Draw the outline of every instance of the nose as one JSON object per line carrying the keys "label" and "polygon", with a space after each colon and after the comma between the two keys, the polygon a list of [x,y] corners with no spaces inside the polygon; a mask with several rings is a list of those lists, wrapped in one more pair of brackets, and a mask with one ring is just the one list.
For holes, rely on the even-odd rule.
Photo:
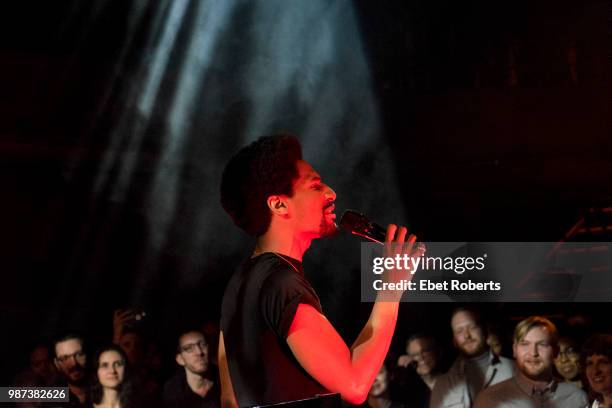
{"label": "nose", "polygon": [[326,185],[327,188],[325,192],[325,197],[327,201],[335,201],[336,197],[336,193],[335,192],[330,186]]}
{"label": "nose", "polygon": [[536,345],[535,343],[533,346],[532,352],[534,357],[535,357],[539,356],[538,347],[537,343]]}

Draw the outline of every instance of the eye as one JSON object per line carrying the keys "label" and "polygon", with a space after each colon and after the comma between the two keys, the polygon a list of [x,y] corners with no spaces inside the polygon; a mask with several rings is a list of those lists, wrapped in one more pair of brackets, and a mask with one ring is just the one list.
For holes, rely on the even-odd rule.
{"label": "eye", "polygon": [[315,190],[319,191],[323,189],[323,188],[322,184],[318,183],[317,184],[313,184],[312,187]]}

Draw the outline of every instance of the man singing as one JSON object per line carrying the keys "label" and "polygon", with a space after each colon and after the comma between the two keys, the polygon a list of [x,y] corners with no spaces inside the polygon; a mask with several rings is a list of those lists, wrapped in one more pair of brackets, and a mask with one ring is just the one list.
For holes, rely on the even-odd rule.
{"label": "man singing", "polygon": [[[299,141],[291,135],[276,135],[261,138],[242,149],[230,159],[223,173],[221,188],[221,203],[237,226],[256,238],[256,245],[250,257],[232,277],[223,297],[219,351],[219,363],[222,391],[222,403],[224,407],[265,405],[303,399],[329,393],[340,393],[343,399],[355,405],[363,402],[386,356],[396,323],[401,292],[379,294],[389,301],[375,301],[370,317],[354,344],[349,348],[323,314],[318,297],[303,273],[302,258],[313,239],[327,236],[336,231],[334,208],[335,193],[302,157]],[[420,256],[419,250],[412,251],[416,236],[407,236],[406,228],[389,225],[386,237],[388,243],[405,243],[403,253]],[[410,271],[401,271],[404,275],[395,279],[410,279]]]}

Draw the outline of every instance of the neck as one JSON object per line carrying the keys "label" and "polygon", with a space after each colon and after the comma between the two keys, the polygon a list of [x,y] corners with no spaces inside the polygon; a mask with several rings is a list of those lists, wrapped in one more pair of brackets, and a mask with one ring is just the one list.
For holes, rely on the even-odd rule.
{"label": "neck", "polygon": [[116,407],[120,407],[118,395],[117,390],[114,389],[104,388],[104,391],[102,400],[102,404],[106,406]]}
{"label": "neck", "polygon": [[612,393],[607,393],[609,394],[603,394],[603,400],[602,405],[601,403],[602,408],[611,408],[612,406]]}
{"label": "neck", "polygon": [[547,387],[553,380],[553,377],[552,372],[548,372],[550,373],[543,373],[541,377],[537,378],[531,378],[526,376],[525,374],[521,373],[524,378],[534,387],[539,389]]}
{"label": "neck", "polygon": [[302,261],[303,255],[310,246],[312,239],[311,237],[303,237],[286,227],[276,225],[272,222],[268,231],[263,235],[258,237],[253,257],[265,252],[273,252],[288,256],[297,260]]}
{"label": "neck", "polygon": [[200,388],[204,383],[205,381],[204,374],[194,373],[188,370],[184,370],[186,371],[186,376],[187,382],[191,389],[194,390]]}
{"label": "neck", "polygon": [[205,378],[204,374],[193,373],[193,372],[186,370],[186,374],[187,382],[191,390],[196,394],[202,397],[205,397],[213,386],[213,382]]}

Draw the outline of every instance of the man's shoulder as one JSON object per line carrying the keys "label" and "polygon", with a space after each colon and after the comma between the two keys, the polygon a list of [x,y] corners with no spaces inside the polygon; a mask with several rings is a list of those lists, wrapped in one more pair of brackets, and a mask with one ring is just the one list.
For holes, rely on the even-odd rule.
{"label": "man's shoulder", "polygon": [[163,394],[164,400],[169,399],[173,399],[182,393],[184,386],[186,383],[186,375],[183,369],[179,369],[164,383],[163,390]]}

